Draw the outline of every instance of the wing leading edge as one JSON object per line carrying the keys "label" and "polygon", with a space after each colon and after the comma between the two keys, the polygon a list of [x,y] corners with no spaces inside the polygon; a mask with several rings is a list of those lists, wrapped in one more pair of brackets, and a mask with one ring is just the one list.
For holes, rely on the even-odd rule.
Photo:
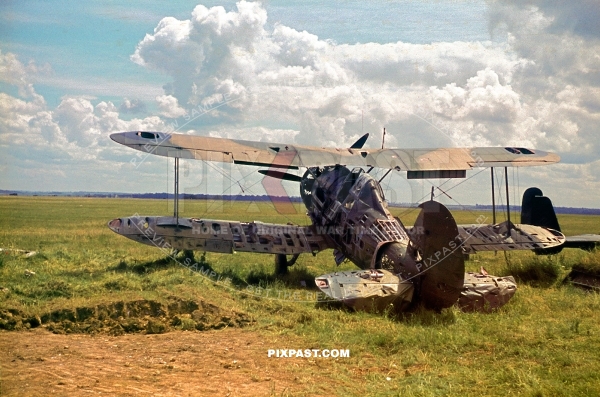
{"label": "wing leading edge", "polygon": [[285,168],[312,167],[339,164],[349,166],[371,166],[386,169],[395,169],[401,171],[430,171],[447,170],[455,171],[468,170],[479,167],[504,167],[537,166],[557,163],[561,158],[556,154],[539,150],[511,147],[436,148],[426,149],[373,149],[351,148],[325,148],[286,144],[250,141],[198,136],[175,133],[170,134],[155,132],[132,131],[111,134],[111,139],[118,143],[143,152],[160,156],[262,166]]}

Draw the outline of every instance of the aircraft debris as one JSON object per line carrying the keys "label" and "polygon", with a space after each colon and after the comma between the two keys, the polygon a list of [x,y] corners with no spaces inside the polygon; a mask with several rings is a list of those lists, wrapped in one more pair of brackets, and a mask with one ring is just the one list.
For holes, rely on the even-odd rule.
{"label": "aircraft debris", "polygon": [[469,272],[465,274],[464,287],[458,300],[458,305],[462,311],[469,312],[477,311],[482,312],[490,312],[501,307],[507,303],[515,293],[517,288],[516,282],[512,276],[499,277],[490,275],[483,268],[480,273]]}
{"label": "aircraft debris", "polygon": [[32,251],[20,249],[14,249],[0,248],[0,252],[8,253],[21,254],[22,254],[27,258],[31,257],[37,254],[37,251]]}
{"label": "aircraft debris", "polygon": [[570,282],[573,286],[590,291],[600,292],[600,275],[596,273],[591,272],[580,269],[574,268],[567,277],[565,281]]}

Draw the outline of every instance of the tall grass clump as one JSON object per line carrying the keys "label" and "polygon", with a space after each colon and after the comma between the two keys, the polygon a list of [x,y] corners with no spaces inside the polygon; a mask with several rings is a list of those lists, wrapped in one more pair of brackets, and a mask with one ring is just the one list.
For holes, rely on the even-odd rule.
{"label": "tall grass clump", "polygon": [[510,275],[515,277],[516,281],[536,287],[549,287],[557,283],[563,274],[564,264],[564,258],[558,255],[544,256],[536,256],[520,259],[511,259],[506,255],[506,263],[502,273],[504,275]]}
{"label": "tall grass clump", "polygon": [[578,261],[573,266],[573,270],[593,275],[600,277],[600,249],[596,249],[589,254],[584,256]]}

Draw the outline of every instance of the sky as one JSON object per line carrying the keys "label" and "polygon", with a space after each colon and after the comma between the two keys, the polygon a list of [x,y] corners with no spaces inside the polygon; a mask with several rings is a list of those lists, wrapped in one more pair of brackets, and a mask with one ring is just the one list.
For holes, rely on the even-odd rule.
{"label": "sky", "polygon": [[[137,153],[108,139],[112,132],[137,130],[164,131],[173,128],[181,133],[305,145],[347,147],[364,133],[371,133],[367,147],[381,147],[382,129],[386,127],[385,147],[414,148],[492,146],[515,146],[557,152],[563,160],[558,165],[509,169],[512,204],[528,186],[537,186],[559,206],[600,208],[600,136],[597,132],[600,111],[600,2],[588,0],[557,2],[546,0],[512,1],[285,1],[251,2],[145,1],[59,2],[7,0],[0,3],[0,189],[37,191],[172,192],[172,160],[151,156],[142,162],[133,160]],[[389,201],[417,203],[427,198],[432,185],[447,191],[438,200],[448,204],[491,204],[490,171],[484,168],[467,172],[468,179],[407,181],[404,173],[393,172],[382,184]],[[260,176],[253,167],[187,161],[182,161],[182,193],[264,194]],[[283,182],[289,194],[297,195],[297,183]]]}

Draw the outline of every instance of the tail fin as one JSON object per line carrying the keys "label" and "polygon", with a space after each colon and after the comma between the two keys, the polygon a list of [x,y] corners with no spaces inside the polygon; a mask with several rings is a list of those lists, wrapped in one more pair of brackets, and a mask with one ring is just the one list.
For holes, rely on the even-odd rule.
{"label": "tail fin", "polygon": [[561,231],[561,229],[551,201],[548,197],[543,196],[542,192],[539,188],[533,187],[526,190],[523,195],[521,213],[521,223],[549,228],[559,231]]}
{"label": "tail fin", "polygon": [[[553,229],[560,232],[561,230],[552,202],[548,197],[545,197],[540,189],[535,187],[531,187],[526,190],[523,195],[521,211],[521,223]],[[535,253],[539,255],[547,255],[559,253],[564,247],[560,246],[558,247],[543,249],[536,249]]]}

